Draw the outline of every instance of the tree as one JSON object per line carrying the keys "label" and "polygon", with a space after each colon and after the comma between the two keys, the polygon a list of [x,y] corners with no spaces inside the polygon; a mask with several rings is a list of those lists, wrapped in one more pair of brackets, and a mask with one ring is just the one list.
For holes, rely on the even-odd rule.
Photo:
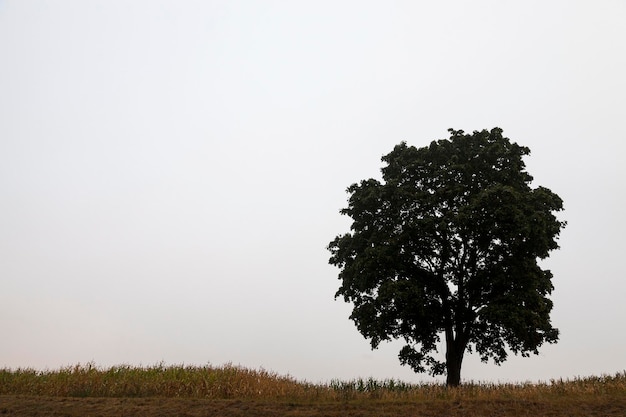
{"label": "tree", "polygon": [[[417,148],[401,143],[383,158],[382,181],[368,179],[348,187],[349,205],[340,212],[352,218],[351,232],[336,237],[328,246],[331,256],[329,263],[340,268],[339,277],[341,284],[335,296],[354,304],[350,318],[375,350],[382,341],[403,338],[406,344],[399,353],[400,362],[418,372],[428,372],[432,375],[447,374],[447,386],[460,385],[462,359],[466,351],[478,353],[483,363],[491,359],[498,365],[507,359],[508,351],[527,357],[545,342],[557,343],[559,331],[551,325],[550,314],[553,304],[548,297],[553,289],[551,272],[540,268],[537,262],[559,247],[555,241],[565,224],[554,215],[564,207],[561,198],[545,187],[530,188],[532,177],[527,173],[522,158],[531,151],[503,137],[501,128],[466,133],[449,128],[450,139],[434,141],[427,147]],[[434,354],[443,334],[445,338],[445,361],[437,360]]]}

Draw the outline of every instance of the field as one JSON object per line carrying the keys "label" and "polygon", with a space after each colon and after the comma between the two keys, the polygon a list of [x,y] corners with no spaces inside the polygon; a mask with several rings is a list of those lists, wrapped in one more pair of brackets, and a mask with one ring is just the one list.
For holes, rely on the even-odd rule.
{"label": "field", "polygon": [[351,381],[333,381],[323,384],[312,384],[263,370],[254,370],[230,365],[220,366],[173,366],[157,365],[149,367],[117,366],[105,370],[89,363],[48,372],[29,369],[0,369],[0,416],[102,416],[142,416],[146,417],[167,416],[363,416],[367,417],[396,416],[601,416],[626,416],[626,372],[605,376],[560,380],[537,384],[500,384],[468,383],[459,388],[450,389],[438,384],[409,384],[394,380],[359,379]]}

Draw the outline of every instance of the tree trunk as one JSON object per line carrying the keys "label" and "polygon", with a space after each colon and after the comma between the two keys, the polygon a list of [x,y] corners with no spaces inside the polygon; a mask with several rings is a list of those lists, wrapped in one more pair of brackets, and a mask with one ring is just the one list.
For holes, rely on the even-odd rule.
{"label": "tree trunk", "polygon": [[447,355],[448,357],[446,361],[447,376],[446,385],[449,387],[458,387],[460,384],[461,372],[462,356],[462,352],[460,357],[450,358],[450,355]]}
{"label": "tree trunk", "polygon": [[461,373],[461,368],[466,345],[466,344],[458,340],[458,335],[457,338],[449,337],[446,344],[446,368],[447,378],[446,383],[448,387],[457,387],[460,385]]}

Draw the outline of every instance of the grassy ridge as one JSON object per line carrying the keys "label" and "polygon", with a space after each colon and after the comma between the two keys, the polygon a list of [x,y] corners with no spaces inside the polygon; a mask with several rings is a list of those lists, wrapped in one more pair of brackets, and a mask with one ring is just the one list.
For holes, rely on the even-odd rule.
{"label": "grassy ridge", "polygon": [[181,398],[276,400],[300,402],[322,402],[362,400],[399,401],[431,401],[435,400],[454,401],[466,400],[495,401],[546,401],[570,399],[582,400],[626,399],[626,371],[611,376],[589,377],[570,380],[553,380],[547,383],[531,384],[501,384],[467,383],[459,388],[449,389],[439,384],[410,384],[394,380],[357,379],[350,381],[335,380],[325,384],[315,384],[298,381],[289,376],[282,376],[263,370],[254,370],[231,365],[215,366],[165,366],[161,364],[149,367],[133,367],[124,365],[103,369],[91,364],[74,366],[51,371],[39,371],[31,369],[0,369],[0,395],[26,395],[60,397],[144,397]]}

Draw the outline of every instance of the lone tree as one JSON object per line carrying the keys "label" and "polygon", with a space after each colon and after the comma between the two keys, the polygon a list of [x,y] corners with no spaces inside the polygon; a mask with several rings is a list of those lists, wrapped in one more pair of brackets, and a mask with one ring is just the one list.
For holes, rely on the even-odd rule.
{"label": "lone tree", "polygon": [[[540,268],[537,262],[558,247],[556,240],[565,223],[557,220],[554,213],[563,209],[561,198],[545,187],[530,188],[532,178],[526,171],[522,158],[531,151],[503,137],[501,128],[466,134],[461,130],[449,129],[450,139],[434,141],[427,147],[417,149],[402,142],[383,158],[382,182],[370,178],[348,187],[349,205],[340,212],[353,218],[351,232],[336,237],[327,247],[332,254],[329,263],[340,268],[341,285],[335,296],[354,304],[350,318],[375,350],[382,341],[401,338],[407,343],[399,353],[400,362],[418,372],[428,372],[432,375],[447,374],[447,386],[459,386],[464,352],[476,351],[484,363],[491,359],[498,365],[507,359],[507,349],[526,358],[545,342],[554,343],[558,340],[558,330],[552,326],[549,315],[553,305],[548,297],[553,289],[551,272]],[[442,333],[445,337],[445,362],[433,357]]]}

